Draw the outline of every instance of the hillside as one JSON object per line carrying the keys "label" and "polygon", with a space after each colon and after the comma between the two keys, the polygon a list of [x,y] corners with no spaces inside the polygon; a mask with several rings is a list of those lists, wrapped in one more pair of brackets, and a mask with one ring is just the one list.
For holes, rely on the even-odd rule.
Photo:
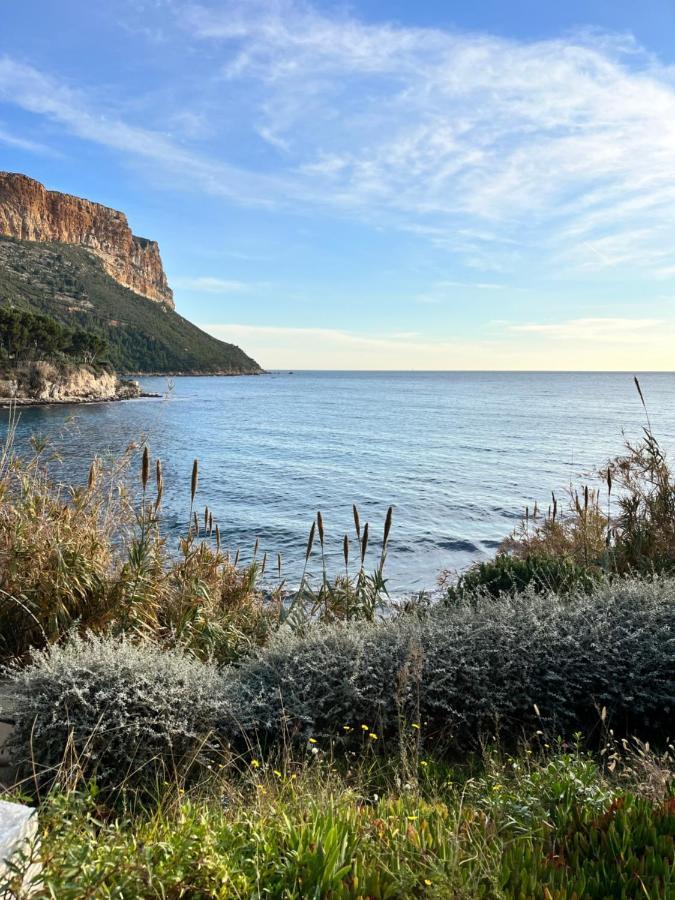
{"label": "hillside", "polygon": [[101,259],[84,247],[56,242],[43,243],[0,236],[0,304],[49,315],[71,328],[77,327],[98,333],[108,342],[108,360],[120,372],[200,373],[252,374],[261,372],[259,365],[236,346],[215,339],[182,317],[167,305],[134,293],[107,274]]}

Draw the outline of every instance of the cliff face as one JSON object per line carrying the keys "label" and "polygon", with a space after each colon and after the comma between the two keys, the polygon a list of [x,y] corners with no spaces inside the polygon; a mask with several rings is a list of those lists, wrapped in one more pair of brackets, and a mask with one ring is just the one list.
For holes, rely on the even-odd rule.
{"label": "cliff face", "polygon": [[46,190],[42,184],[24,175],[0,172],[0,235],[29,241],[46,242],[61,242],[84,247],[101,259],[105,269],[117,282],[139,294],[174,308],[173,296],[164,272],[157,243],[133,235],[124,214],[96,203],[66,194]]}
{"label": "cliff face", "polygon": [[43,360],[20,365],[16,370],[7,376],[0,378],[0,402],[15,401],[18,405],[40,403],[80,403],[130,399],[140,396],[139,382],[123,380],[113,373],[106,371],[96,371],[85,365],[61,369],[50,363]]}

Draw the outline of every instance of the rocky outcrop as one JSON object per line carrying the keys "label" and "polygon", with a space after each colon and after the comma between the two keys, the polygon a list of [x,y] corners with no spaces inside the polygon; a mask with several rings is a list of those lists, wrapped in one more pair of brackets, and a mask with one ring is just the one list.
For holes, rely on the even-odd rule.
{"label": "rocky outcrop", "polygon": [[0,235],[28,241],[45,242],[59,242],[82,246],[100,258],[107,273],[118,282],[136,293],[174,308],[173,295],[165,276],[157,242],[133,235],[124,213],[81,198],[45,189],[42,184],[24,175],[4,172],[0,172]]}
{"label": "rocky outcrop", "polygon": [[108,370],[97,370],[89,366],[82,366],[61,368],[44,361],[37,361],[23,365],[13,372],[0,379],[0,401],[14,401],[20,404],[65,403],[94,402],[130,399],[142,395],[137,381],[123,380]]}

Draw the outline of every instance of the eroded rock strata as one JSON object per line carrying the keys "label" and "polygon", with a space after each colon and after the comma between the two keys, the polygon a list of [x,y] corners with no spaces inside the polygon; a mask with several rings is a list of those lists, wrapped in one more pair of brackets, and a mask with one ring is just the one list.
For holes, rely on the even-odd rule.
{"label": "eroded rock strata", "polygon": [[49,190],[35,180],[20,174],[0,172],[0,235],[35,242],[58,242],[82,246],[100,258],[107,273],[119,283],[141,295],[174,308],[173,296],[164,271],[157,243],[132,234],[125,214],[85,199]]}

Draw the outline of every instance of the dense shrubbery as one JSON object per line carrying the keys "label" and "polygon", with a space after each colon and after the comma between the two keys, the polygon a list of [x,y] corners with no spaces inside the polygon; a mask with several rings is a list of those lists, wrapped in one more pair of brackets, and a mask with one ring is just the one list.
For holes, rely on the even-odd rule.
{"label": "dense shrubbery", "polygon": [[[134,647],[110,638],[55,649],[16,674],[21,689],[17,746],[26,748],[33,733],[31,756],[42,767],[54,766],[73,740],[86,774],[123,781],[133,760],[142,761],[158,754],[168,768],[189,749],[183,742],[180,754],[172,735],[198,742],[213,728],[220,742],[269,750],[293,742],[306,746],[310,737],[322,748],[377,743],[378,748],[395,747],[414,724],[424,725],[424,741],[438,752],[477,750],[483,740],[497,734],[506,745],[541,728],[554,735],[597,731],[601,718],[619,734],[667,735],[675,707],[675,581],[663,578],[652,582],[625,580],[562,600],[530,594],[472,607],[435,611],[423,620],[409,616],[385,624],[317,627],[304,636],[280,633],[267,650],[218,676],[210,666],[187,662],[182,654]],[[138,777],[155,778],[155,767]]]}
{"label": "dense shrubbery", "polygon": [[422,621],[410,616],[383,625],[319,629],[305,637],[280,637],[256,659],[245,662],[226,679],[226,698],[237,714],[233,739],[241,728],[250,740],[281,742],[285,732],[335,739],[346,726],[358,731],[365,722],[380,739],[397,736],[402,723],[427,722],[426,730],[434,745],[456,750],[477,747],[482,737],[497,733],[507,741],[544,726],[553,734],[596,728],[602,708],[617,732],[666,734],[675,708],[675,581],[663,580],[627,580],[599,587],[593,594],[578,593],[563,601],[553,596],[524,595],[482,605],[435,611]]}
{"label": "dense shrubbery", "polygon": [[95,776],[101,787],[144,784],[151,787],[159,780],[189,771],[196,777],[203,766],[223,757],[213,730],[223,715],[221,680],[214,664],[199,662],[177,651],[167,652],[151,644],[136,645],[123,640],[92,638],[87,641],[75,640],[36,656],[30,665],[13,670],[12,694],[16,727],[12,740],[18,761],[30,752],[32,769],[41,780],[63,774],[63,764]]}
{"label": "dense shrubbery", "polygon": [[226,662],[264,641],[278,617],[278,602],[265,600],[255,584],[262,566],[257,562],[238,568],[213,540],[213,525],[200,528],[193,523],[176,556],[169,551],[157,517],[163,489],[161,467],[157,463],[155,493],[148,497],[149,457],[143,454],[141,497],[134,503],[134,487],[127,477],[133,449],[110,466],[94,461],[85,488],[69,488],[59,483],[48,470],[49,450],[36,440],[34,459],[19,459],[8,446],[0,457],[0,662],[28,656],[32,650],[57,642],[75,629],[81,633],[125,633],[154,640],[163,647],[182,646],[203,657],[214,656]]}
{"label": "dense shrubbery", "polygon": [[479,600],[486,597],[495,599],[503,595],[512,596],[528,589],[535,593],[564,595],[576,590],[590,591],[598,580],[598,573],[569,559],[543,555],[520,558],[500,552],[494,559],[479,563],[469,568],[446,592],[447,602],[454,603],[464,600]]}

